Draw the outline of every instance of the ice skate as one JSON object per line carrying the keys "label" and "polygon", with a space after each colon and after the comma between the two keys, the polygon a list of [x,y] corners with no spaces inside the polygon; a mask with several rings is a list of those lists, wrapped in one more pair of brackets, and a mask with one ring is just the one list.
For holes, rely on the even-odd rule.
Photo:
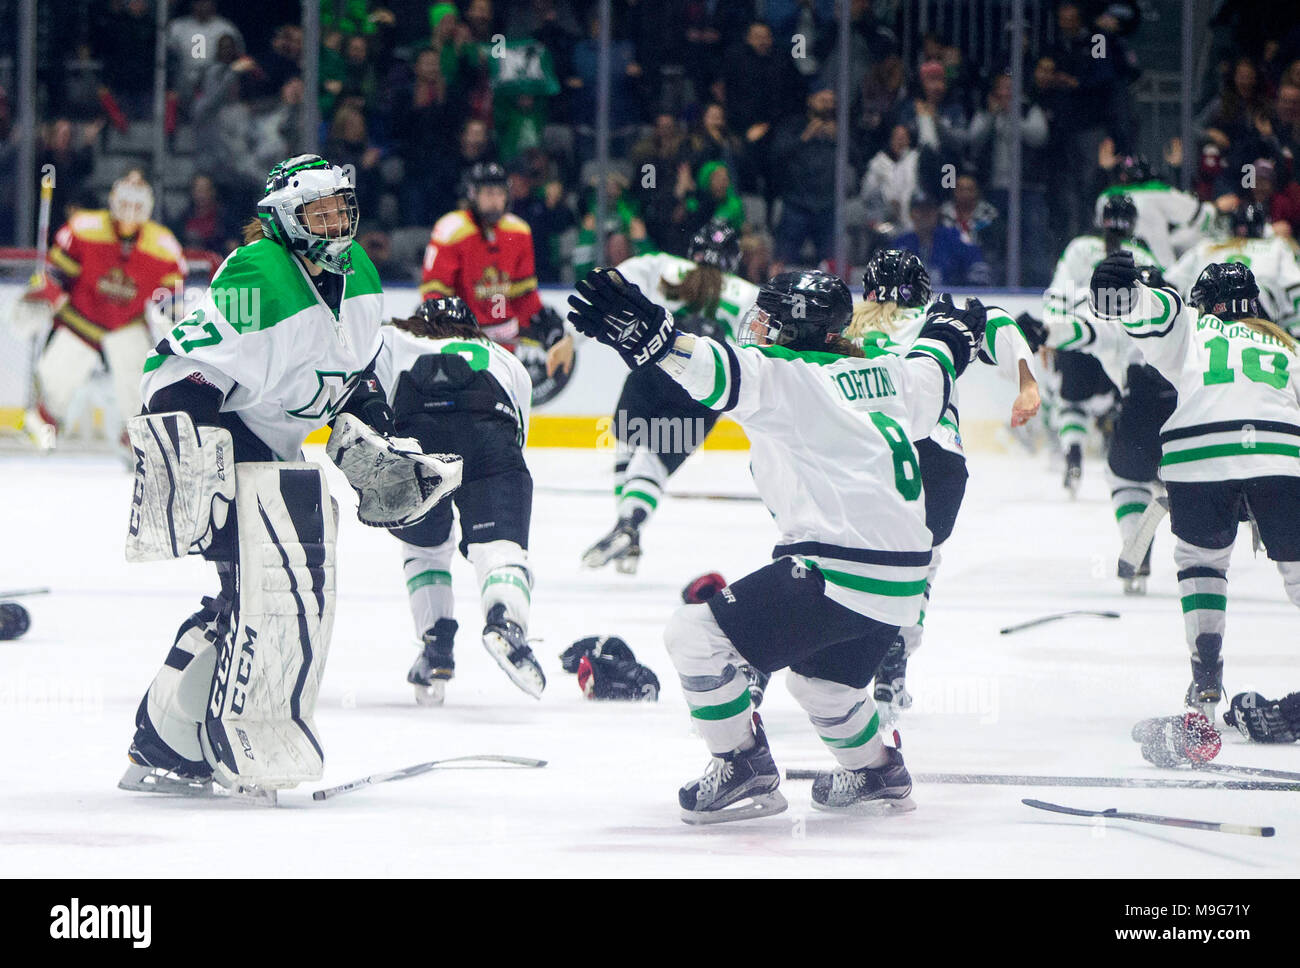
{"label": "ice skate", "polygon": [[1082,476],[1082,455],[1081,444],[1071,444],[1067,449],[1065,455],[1065,472],[1063,485],[1071,498],[1077,498]]}
{"label": "ice skate", "polygon": [[129,766],[117,784],[119,789],[135,792],[161,793],[170,795],[208,798],[216,795],[211,769],[206,767],[200,769],[198,764],[179,765],[172,769],[155,765],[139,748],[136,744],[132,743],[128,752]]}
{"label": "ice skate", "polygon": [[899,636],[886,654],[876,674],[873,697],[877,705],[881,725],[890,725],[898,719],[902,711],[911,707],[913,700],[905,685],[907,658],[903,637]]}
{"label": "ice skate", "polygon": [[1212,662],[1202,663],[1197,657],[1191,660],[1193,678],[1186,695],[1186,705],[1190,708],[1199,710],[1212,724],[1215,720],[1215,708],[1222,699],[1222,674],[1223,664],[1221,659],[1217,659]]}
{"label": "ice skate", "polygon": [[818,810],[870,815],[883,815],[914,810],[916,805],[911,799],[912,781],[904,763],[901,751],[892,747],[885,747],[890,760],[885,765],[851,770],[839,768],[831,772],[819,773],[814,781],[812,791],[812,806]]}
{"label": "ice skate", "polygon": [[546,684],[545,676],[531,649],[527,644],[524,631],[519,625],[505,617],[505,605],[498,603],[489,612],[483,634],[483,645],[510,678],[519,688],[534,698],[540,698]]}
{"label": "ice skate", "polygon": [[636,574],[641,554],[639,538],[639,529],[640,523],[635,515],[628,518],[621,518],[611,531],[588,549],[583,555],[582,564],[588,568],[599,568],[613,561],[617,572],[625,574]]}
{"label": "ice skate", "polygon": [[422,636],[423,646],[422,652],[408,672],[407,681],[413,685],[417,704],[424,706],[441,706],[444,702],[446,685],[454,676],[453,642],[458,623],[450,619],[440,619]]}
{"label": "ice skate", "polygon": [[682,787],[678,794],[682,820],[689,824],[713,824],[777,814],[786,810],[789,804],[779,790],[780,775],[773,761],[761,723],[755,714],[755,745],[748,750],[735,750],[712,758],[704,775]]}
{"label": "ice skate", "polygon": [[1123,583],[1123,591],[1125,595],[1145,595],[1147,590],[1147,583],[1150,575],[1151,547],[1149,546],[1141,564],[1136,570],[1122,559],[1117,562],[1117,575]]}

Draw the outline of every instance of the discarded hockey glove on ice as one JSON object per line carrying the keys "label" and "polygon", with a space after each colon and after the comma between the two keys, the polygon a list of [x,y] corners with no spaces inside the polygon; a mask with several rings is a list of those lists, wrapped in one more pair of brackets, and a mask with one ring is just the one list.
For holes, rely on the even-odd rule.
{"label": "discarded hockey glove on ice", "polygon": [[1264,743],[1291,743],[1300,738],[1300,693],[1293,693],[1278,701],[1269,701],[1260,693],[1240,693],[1233,697],[1230,707],[1224,714],[1224,721],[1252,741]]}
{"label": "discarded hockey glove on ice", "polygon": [[709,600],[728,583],[719,573],[711,572],[702,575],[691,581],[682,591],[682,599],[685,604],[700,604]]}
{"label": "discarded hockey glove on ice", "polygon": [[560,656],[563,671],[577,674],[579,685],[587,699],[610,700],[636,700],[657,701],[660,688],[659,682],[653,671],[637,662],[631,648],[620,637],[592,636],[577,641]]}
{"label": "discarded hockey glove on ice", "polygon": [[1221,749],[1222,739],[1217,730],[1202,713],[1190,711],[1180,715],[1143,720],[1133,727],[1132,738],[1141,744],[1142,757],[1156,766],[1169,767],[1190,764],[1203,764],[1215,758]]}

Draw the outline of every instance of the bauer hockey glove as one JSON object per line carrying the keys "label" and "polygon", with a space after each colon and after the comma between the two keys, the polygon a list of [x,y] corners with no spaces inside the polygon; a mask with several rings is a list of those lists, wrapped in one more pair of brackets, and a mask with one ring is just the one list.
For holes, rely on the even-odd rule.
{"label": "bauer hockey glove", "polygon": [[948,346],[952,355],[956,373],[959,377],[964,370],[976,357],[982,346],[986,324],[986,309],[978,299],[973,298],[967,299],[965,309],[957,309],[950,294],[944,294],[927,309],[925,322],[918,337],[939,340]]}
{"label": "bauer hockey glove", "polygon": [[1262,743],[1293,743],[1300,737],[1300,693],[1294,693],[1278,701],[1271,701],[1258,693],[1238,693],[1231,701],[1230,707],[1224,714],[1224,721],[1250,740]]}
{"label": "bauer hockey glove", "polygon": [[1135,264],[1131,253],[1124,249],[1108,256],[1095,268],[1090,281],[1090,302],[1092,310],[1101,318],[1112,318],[1124,315],[1132,311],[1136,303],[1138,292],[1137,288],[1141,273]]}
{"label": "bauer hockey glove", "polygon": [[672,315],[645,297],[636,285],[627,281],[614,269],[595,268],[575,286],[579,295],[569,297],[570,312],[568,317],[578,331],[614,348],[632,369],[656,363],[670,351],[676,333]]}

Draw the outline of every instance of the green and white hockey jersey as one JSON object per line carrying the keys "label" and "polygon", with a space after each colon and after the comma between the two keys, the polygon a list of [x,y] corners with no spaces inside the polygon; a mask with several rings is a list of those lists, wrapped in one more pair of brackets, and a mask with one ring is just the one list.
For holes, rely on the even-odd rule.
{"label": "green and white hockey jersey", "polygon": [[[635,284],[650,300],[676,315],[685,303],[678,299],[670,299],[664,291],[663,284],[677,285],[688,272],[697,267],[694,262],[663,252],[638,256],[624,261],[616,268],[624,277]],[[727,339],[734,342],[734,334],[739,321],[757,299],[758,287],[734,275],[723,273],[720,300],[714,318],[725,326]]]}
{"label": "green and white hockey jersey", "polygon": [[1211,203],[1201,201],[1193,194],[1177,189],[1156,178],[1141,183],[1111,186],[1102,192],[1095,203],[1095,216],[1099,222],[1106,200],[1115,194],[1127,194],[1132,198],[1138,214],[1134,235],[1144,240],[1159,261],[1160,267],[1172,265],[1178,254],[1212,232],[1218,214]]}
{"label": "green and white hockey jersey", "polygon": [[[1087,352],[1097,358],[1107,375],[1117,388],[1124,390],[1129,364],[1140,361],[1136,348],[1121,340],[1096,342],[1093,330],[1097,321],[1089,306],[1090,279],[1095,268],[1106,256],[1104,239],[1097,235],[1082,235],[1071,241],[1058,261],[1051,284],[1044,294],[1044,324],[1048,332],[1047,346],[1056,349]],[[1163,268],[1164,264],[1150,249],[1137,240],[1125,240],[1119,247],[1131,253],[1137,265]]]}
{"label": "green and white hockey jersey", "polygon": [[520,447],[526,442],[531,405],[532,383],[527,370],[515,355],[488,337],[432,339],[416,335],[391,325],[386,325],[381,328],[383,344],[376,361],[375,373],[386,392],[389,403],[393,405],[400,374],[411,369],[420,357],[430,354],[446,353],[461,355],[474,371],[486,371],[502,388],[513,406],[517,420]]}
{"label": "green and white hockey jersey", "polygon": [[[1171,290],[1142,287],[1134,311],[1118,319],[1125,333],[1140,345],[1145,359],[1178,389],[1178,406],[1161,430],[1162,456],[1159,475],[1167,481],[1188,482],[1233,480],[1275,475],[1300,476],[1300,397],[1295,376],[1300,369],[1300,357],[1274,337],[1255,331],[1241,322],[1222,320],[1212,314],[1199,314]],[[1121,327],[1114,321],[1106,327],[1113,332]]]}
{"label": "green and white hockey jersey", "polygon": [[360,376],[379,353],[383,294],[375,267],[358,243],[351,245],[354,273],[344,277],[344,291],[337,318],[321,297],[301,261],[272,240],[264,239],[237,248],[220,266],[199,305],[161,340],[145,362],[141,391],[145,402],[159,389],[189,377],[208,382],[223,393],[222,412],[235,412],[247,426],[280,460],[298,460],[306,435],[330,422],[339,412]]}
{"label": "green and white hockey jersey", "polygon": [[698,401],[739,421],[751,440],[751,470],[759,493],[781,533],[772,557],[790,555],[817,566],[825,577],[827,598],[889,625],[913,625],[919,617],[931,556],[919,462],[911,440],[927,437],[943,412],[955,372],[949,350],[941,341],[919,339],[905,358],[882,350],[863,360],[822,352],[795,352],[782,347],[738,347],[697,336],[689,356],[675,349],[659,365]]}
{"label": "green and white hockey jersey", "polygon": [[1292,333],[1300,332],[1300,265],[1297,261],[1298,250],[1289,240],[1274,236],[1263,238],[1234,238],[1223,241],[1203,241],[1187,251],[1164,275],[1166,280],[1176,286],[1186,301],[1202,271],[1212,263],[1241,263],[1250,268],[1259,286],[1261,304],[1271,319]]}
{"label": "green and white hockey jersey", "polygon": [[[1018,324],[1003,308],[987,305],[986,325],[982,350],[1001,374],[1019,382],[1019,363],[1023,360],[1037,378],[1035,358]],[[915,343],[924,324],[927,307],[899,308],[892,331],[869,330],[856,342],[870,358],[882,351],[898,355],[905,355]],[[956,454],[964,455],[959,423],[959,382],[954,382],[945,411],[928,436],[942,448]]]}

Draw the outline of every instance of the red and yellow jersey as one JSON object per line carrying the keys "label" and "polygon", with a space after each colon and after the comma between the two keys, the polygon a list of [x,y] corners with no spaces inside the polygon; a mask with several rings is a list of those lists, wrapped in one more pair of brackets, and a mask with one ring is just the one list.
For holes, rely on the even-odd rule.
{"label": "red and yellow jersey", "polygon": [[420,292],[425,299],[437,295],[458,296],[471,307],[485,335],[509,346],[542,306],[537,287],[531,231],[526,222],[512,214],[504,214],[491,232],[484,233],[468,210],[456,210],[442,217],[435,225],[425,254]]}
{"label": "red and yellow jersey", "polygon": [[187,269],[180,244],[169,229],[151,220],[143,223],[134,239],[120,240],[107,210],[87,210],[76,213],[57,233],[48,255],[49,275],[69,297],[56,314],[56,322],[68,328],[96,348],[105,334],[144,319],[145,306],[158,289],[171,289],[183,280]]}

